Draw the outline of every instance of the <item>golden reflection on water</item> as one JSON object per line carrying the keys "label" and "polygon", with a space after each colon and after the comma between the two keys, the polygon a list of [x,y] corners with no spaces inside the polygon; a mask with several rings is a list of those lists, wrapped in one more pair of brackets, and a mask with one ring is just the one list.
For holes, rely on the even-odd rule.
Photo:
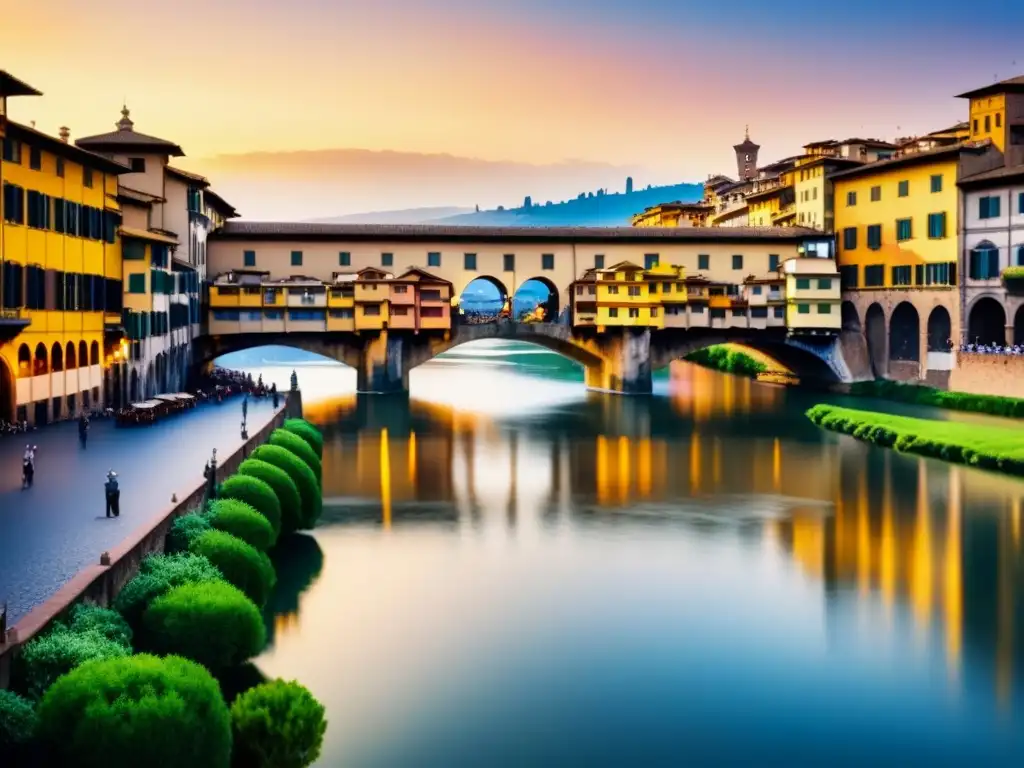
{"label": "golden reflection on water", "polygon": [[[478,495],[506,488],[509,526],[527,524],[529,508],[519,494],[527,488],[552,510],[591,505],[611,513],[646,504],[669,505],[711,493],[783,500],[782,514],[760,520],[762,546],[786,552],[803,575],[830,590],[847,586],[859,602],[880,604],[890,627],[897,611],[911,616],[920,650],[943,654],[950,681],[960,685],[965,642],[984,648],[983,658],[991,659],[994,694],[1007,707],[1013,696],[1016,654],[1016,619],[1022,600],[1017,588],[1024,566],[1020,553],[1023,484],[1016,480],[881,450],[833,435],[791,440],[793,409],[785,410],[786,390],[688,367],[684,374],[674,370],[668,405],[674,423],[665,425],[645,402],[624,398],[580,401],[579,413],[593,414],[593,432],[567,427],[556,435],[450,406],[413,398],[399,415],[366,414],[364,404],[353,396],[310,405],[306,412],[318,423],[346,426],[327,430],[323,459],[325,498],[380,499],[382,526],[400,525],[404,506],[427,501],[445,502],[458,510],[479,510]],[[722,423],[783,413],[774,435],[754,429],[723,429]]]}

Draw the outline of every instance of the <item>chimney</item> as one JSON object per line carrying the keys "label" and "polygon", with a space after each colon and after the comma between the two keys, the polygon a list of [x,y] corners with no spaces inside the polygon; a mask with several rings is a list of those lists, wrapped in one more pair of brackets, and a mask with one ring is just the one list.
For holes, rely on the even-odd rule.
{"label": "chimney", "polygon": [[69,143],[70,133],[70,129],[66,126],[62,126],[59,130],[59,136],[61,141],[65,143]]}

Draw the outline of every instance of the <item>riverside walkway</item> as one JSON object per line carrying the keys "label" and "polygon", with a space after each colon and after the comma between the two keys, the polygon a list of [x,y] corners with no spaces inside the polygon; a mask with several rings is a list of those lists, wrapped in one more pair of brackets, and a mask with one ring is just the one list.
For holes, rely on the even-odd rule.
{"label": "riverside walkway", "polygon": [[[165,509],[174,493],[181,497],[203,482],[203,468],[215,447],[221,460],[241,447],[242,398],[235,397],[221,404],[204,404],[148,427],[117,428],[111,419],[91,423],[87,449],[80,448],[76,422],[51,425],[36,432],[0,438],[0,604],[7,600],[9,626],[60,588],[83,567],[99,562],[100,553],[117,545],[132,532]],[[106,519],[103,484],[110,468],[117,472],[121,491],[121,517]],[[254,434],[269,422],[274,413],[270,400],[249,400],[247,432]],[[34,488],[21,490],[21,462],[26,442],[38,446]]]}

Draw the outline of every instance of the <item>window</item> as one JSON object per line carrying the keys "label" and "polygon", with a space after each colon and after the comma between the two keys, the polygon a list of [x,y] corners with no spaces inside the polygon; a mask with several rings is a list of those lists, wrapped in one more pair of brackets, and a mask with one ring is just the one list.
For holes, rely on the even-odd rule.
{"label": "window", "polygon": [[406,294],[408,291],[408,286],[401,285],[399,286],[393,286],[394,293],[399,294]]}
{"label": "window", "polygon": [[16,140],[6,136],[3,140],[3,161],[16,164],[20,164],[21,160],[21,144]]}
{"label": "window", "polygon": [[946,215],[943,211],[939,213],[933,213],[928,215],[928,237],[931,239],[938,239],[946,237]]}
{"label": "window", "polygon": [[818,290],[831,290],[831,278],[820,278],[817,282],[817,286]]}
{"label": "window", "polygon": [[880,287],[884,286],[884,265],[872,265],[864,267],[864,283],[865,287]]}
{"label": "window", "polygon": [[908,218],[896,220],[896,237],[897,241],[904,241],[912,239],[912,219]]}
{"label": "window", "polygon": [[988,114],[984,118],[984,131],[987,133],[991,131],[991,118]]}
{"label": "window", "polygon": [[797,278],[796,283],[796,290],[808,290],[810,287],[810,278]]}
{"label": "window", "polygon": [[36,147],[30,147],[30,168],[33,170],[41,170],[42,164],[42,154],[40,149]]}
{"label": "window", "polygon": [[34,190],[28,190],[27,195],[27,226],[39,229],[48,229],[50,226],[50,197]]}
{"label": "window", "polygon": [[977,118],[972,121],[972,130],[974,134],[978,133],[979,127]]}
{"label": "window", "polygon": [[603,254],[595,254],[594,259],[594,267],[597,269],[603,269],[605,265],[605,258]]}
{"label": "window", "polygon": [[898,182],[898,197],[907,197],[909,194],[909,180],[902,180]]}
{"label": "window", "polygon": [[753,295],[758,295],[756,296],[762,295],[762,286],[758,285],[754,285],[752,288]]}
{"label": "window", "polygon": [[246,267],[256,267],[256,252],[253,250],[245,250],[243,253],[243,265]]}
{"label": "window", "polygon": [[658,309],[657,307],[654,307],[650,308],[650,317],[655,319],[658,315]]}
{"label": "window", "polygon": [[609,308],[609,318],[617,318],[618,316],[618,308]]}
{"label": "window", "polygon": [[817,306],[817,314],[831,314],[832,308],[832,304],[819,303]]}
{"label": "window", "polygon": [[146,169],[145,158],[134,157],[130,159],[130,168],[133,173],[144,173]]}
{"label": "window", "polygon": [[774,306],[773,309],[773,318],[784,318],[785,314],[785,307],[781,306]]}
{"label": "window", "polygon": [[849,207],[856,206],[857,202],[857,194],[854,190],[847,193],[846,200],[846,205]]}
{"label": "window", "polygon": [[351,256],[350,252],[339,252],[339,266],[351,266]]}
{"label": "window", "polygon": [[1018,213],[1024,214],[1024,192],[1020,192],[1018,196]]}
{"label": "window", "polygon": [[145,273],[131,274],[129,278],[128,292],[134,294],[146,294],[146,277]]}
{"label": "window", "polygon": [[644,263],[645,269],[649,270],[655,267],[659,264],[659,254],[645,254],[644,259]]}
{"label": "window", "polygon": [[1018,246],[1016,253],[1016,266],[1024,266],[1024,245],[1020,245],[1022,246]]}
{"label": "window", "polygon": [[323,321],[327,318],[325,310],[304,310],[290,309],[288,312],[288,320],[293,321]]}
{"label": "window", "polygon": [[612,285],[606,287],[609,294],[618,294],[618,286]]}
{"label": "window", "polygon": [[761,319],[767,318],[768,314],[768,308],[763,306],[758,307],[750,307],[750,314],[752,318]]}
{"label": "window", "polygon": [[385,267],[389,267],[393,265],[393,253],[385,252],[381,254],[381,266]]}
{"label": "window", "polygon": [[87,188],[93,188],[93,171],[88,168],[83,168],[83,186]]}
{"label": "window", "polygon": [[510,272],[515,271],[515,258],[514,254],[503,254],[503,271]]}
{"label": "window", "polygon": [[391,306],[390,313],[395,316],[407,316],[409,307],[405,306]]}
{"label": "window", "polygon": [[541,263],[542,270],[554,270],[554,254],[542,254],[542,265]]}
{"label": "window", "polygon": [[999,249],[989,241],[983,241],[970,252],[969,265],[969,278],[982,280],[991,279],[999,277]]}
{"label": "window", "polygon": [[634,297],[639,297],[641,294],[641,286],[628,286],[627,292],[629,296]]}
{"label": "window", "polygon": [[857,227],[849,227],[843,229],[843,249],[847,251],[855,250],[857,246]]}
{"label": "window", "polygon": [[737,270],[743,269],[743,256],[739,254],[734,254],[732,257],[732,269]]}
{"label": "window", "polygon": [[639,308],[628,308],[628,316],[631,318],[639,318]]}
{"label": "window", "polygon": [[64,161],[63,158],[56,158],[56,162],[55,169],[57,177],[62,178],[64,177],[65,173]]}
{"label": "window", "polygon": [[24,191],[22,187],[4,182],[3,187],[3,218],[8,222],[16,224],[23,224],[25,219],[24,216]]}
{"label": "window", "polygon": [[1001,127],[1001,113],[996,113],[994,117],[995,121],[995,127],[997,128]]}
{"label": "window", "polygon": [[871,187],[870,192],[870,199],[873,203],[881,200],[881,186],[875,186]]}
{"label": "window", "polygon": [[841,287],[844,289],[852,289],[858,287],[858,265],[846,265],[839,268],[840,273]]}
{"label": "window", "polygon": [[303,262],[303,251],[291,251],[291,266],[302,266]]}
{"label": "window", "polygon": [[869,225],[867,228],[867,245],[870,250],[879,250],[882,245],[882,236],[881,225]]}
{"label": "window", "polygon": [[441,267],[441,252],[428,252],[427,257],[427,266],[437,268]]}
{"label": "window", "polygon": [[420,310],[420,314],[421,318],[441,318],[443,315],[443,311],[441,307],[422,307]]}
{"label": "window", "polygon": [[930,177],[930,191],[933,193],[941,192],[943,188],[943,174],[935,174]]}
{"label": "window", "polygon": [[810,314],[810,304],[797,304],[798,314]]}
{"label": "window", "polygon": [[894,286],[908,286],[912,284],[911,279],[911,266],[895,266],[891,268],[891,284]]}
{"label": "window", "polygon": [[475,271],[477,268],[477,257],[475,253],[465,253],[464,256],[464,270],[471,271]]}
{"label": "window", "polygon": [[710,266],[710,254],[698,254],[698,270],[709,270]]}
{"label": "window", "polygon": [[928,285],[956,285],[956,265],[953,261],[952,263],[930,264],[924,265],[923,275],[919,277],[919,284]]}
{"label": "window", "polygon": [[1000,216],[1000,198],[996,196],[984,196],[979,199],[979,218],[982,219],[996,218]]}

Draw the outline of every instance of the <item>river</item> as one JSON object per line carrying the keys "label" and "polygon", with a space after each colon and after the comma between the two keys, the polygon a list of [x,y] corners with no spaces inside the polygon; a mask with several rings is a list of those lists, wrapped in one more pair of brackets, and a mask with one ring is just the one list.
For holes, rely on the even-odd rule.
{"label": "river", "polygon": [[[299,680],[326,704],[329,727],[319,767],[788,765],[1019,765],[1024,754],[1024,558],[1020,544],[1024,482],[887,451],[816,429],[801,414],[817,397],[679,364],[650,398],[588,394],[573,363],[532,346],[499,342],[468,345],[411,373],[411,397],[355,397],[353,371],[334,365],[297,366],[307,416],[324,429],[324,519],[313,535],[293,541],[279,556],[280,584],[270,609],[271,643],[256,664],[265,675]],[[254,369],[285,387],[292,368],[269,364]]]}

